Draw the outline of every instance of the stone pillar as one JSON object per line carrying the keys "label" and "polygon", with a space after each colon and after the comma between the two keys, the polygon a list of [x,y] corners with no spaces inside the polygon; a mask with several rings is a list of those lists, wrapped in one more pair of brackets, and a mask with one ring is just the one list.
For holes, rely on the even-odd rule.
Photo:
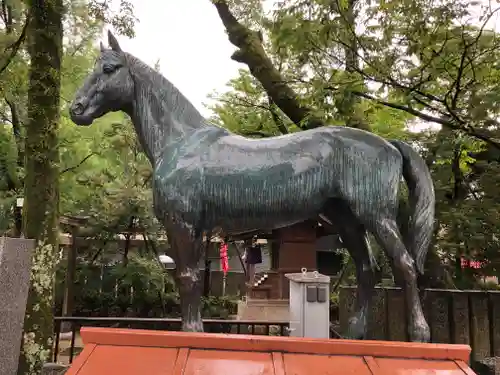
{"label": "stone pillar", "polygon": [[31,271],[31,263],[33,250],[35,245],[34,240],[0,237],[0,355],[0,375],[15,375],[17,371],[26,305],[28,296]]}

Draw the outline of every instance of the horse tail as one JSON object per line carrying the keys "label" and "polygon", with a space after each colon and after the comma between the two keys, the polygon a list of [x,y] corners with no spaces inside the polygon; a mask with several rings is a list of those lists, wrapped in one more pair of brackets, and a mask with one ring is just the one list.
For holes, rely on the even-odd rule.
{"label": "horse tail", "polygon": [[416,263],[417,270],[422,274],[424,273],[424,264],[433,233],[435,210],[435,194],[432,180],[429,169],[423,159],[411,146],[404,142],[396,140],[391,140],[390,143],[397,148],[403,158],[403,175],[409,190],[409,200],[411,212],[408,224],[408,230],[406,235],[405,242],[409,248],[410,253]]}

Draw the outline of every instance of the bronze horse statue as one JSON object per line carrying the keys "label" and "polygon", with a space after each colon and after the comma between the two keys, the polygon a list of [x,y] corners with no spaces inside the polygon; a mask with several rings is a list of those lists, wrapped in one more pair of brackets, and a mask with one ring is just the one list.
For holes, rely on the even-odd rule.
{"label": "bronze horse statue", "polygon": [[[331,126],[259,140],[247,139],[207,122],[189,101],[162,75],[130,54],[122,51],[114,36],[108,32],[109,50],[103,47],[93,70],[77,93],[70,109],[71,118],[77,125],[90,125],[96,119],[111,111],[123,111],[131,117],[140,142],[154,169],[153,190],[155,215],[165,226],[176,264],[182,315],[182,328],[186,331],[204,331],[200,311],[201,281],[198,264],[204,252],[203,236],[217,227],[229,235],[277,229],[308,220],[323,220],[339,234],[355,262],[358,284],[356,311],[349,324],[349,337],[363,338],[366,333],[368,307],[373,293],[376,269],[367,236],[370,231],[402,277],[409,311],[408,330],[411,341],[430,341],[430,331],[422,311],[417,285],[417,274],[421,272],[433,231],[435,198],[432,180],[428,169],[422,158],[406,142],[388,141],[369,132],[341,126]],[[399,206],[398,196],[402,177],[407,181],[412,212],[408,222],[409,234],[405,239],[400,233],[396,219]]]}

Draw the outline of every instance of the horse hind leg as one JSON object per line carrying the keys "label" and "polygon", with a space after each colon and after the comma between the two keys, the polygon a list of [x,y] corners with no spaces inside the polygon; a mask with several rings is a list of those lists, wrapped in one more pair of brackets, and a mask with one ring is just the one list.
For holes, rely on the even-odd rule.
{"label": "horse hind leg", "polygon": [[349,252],[354,262],[356,270],[357,288],[355,311],[354,315],[349,320],[348,333],[348,337],[355,339],[362,339],[366,338],[368,325],[368,318],[376,280],[376,270],[370,259],[371,250],[365,229],[361,226],[348,228],[344,227],[341,231],[341,237]]}
{"label": "horse hind leg", "polygon": [[405,294],[409,316],[409,320],[408,333],[411,341],[416,342],[430,342],[430,330],[423,313],[417,285],[417,272],[415,262],[405,246],[395,218],[388,215],[380,215],[371,221],[373,228],[369,228],[373,233],[381,246],[391,260],[391,264],[401,276],[401,282]]}

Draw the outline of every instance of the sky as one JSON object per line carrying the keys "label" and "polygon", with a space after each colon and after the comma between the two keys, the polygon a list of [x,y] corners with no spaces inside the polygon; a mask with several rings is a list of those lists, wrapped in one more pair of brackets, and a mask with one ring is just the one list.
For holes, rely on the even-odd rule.
{"label": "sky", "polygon": [[237,76],[239,68],[245,68],[243,64],[235,63],[230,57],[236,48],[229,42],[224,28],[215,8],[209,0],[130,0],[134,4],[135,14],[139,21],[135,27],[136,37],[133,39],[117,36],[122,49],[136,56],[149,65],[153,65],[159,60],[161,73],[171,82],[206,116],[211,112],[204,107],[202,103],[208,103],[207,95],[216,90],[220,92],[226,91],[226,83],[232,78]]}

